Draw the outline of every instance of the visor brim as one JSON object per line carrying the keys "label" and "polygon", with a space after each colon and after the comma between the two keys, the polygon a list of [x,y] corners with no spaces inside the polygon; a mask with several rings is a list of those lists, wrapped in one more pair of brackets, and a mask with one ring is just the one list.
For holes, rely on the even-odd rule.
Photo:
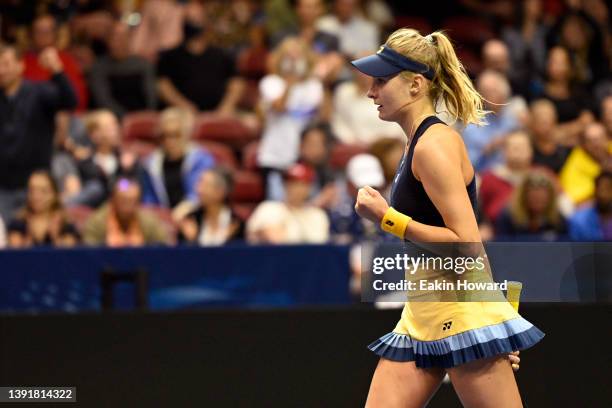
{"label": "visor brim", "polygon": [[372,77],[387,77],[401,72],[403,69],[392,64],[386,61],[378,55],[375,54],[352,61],[350,62],[356,69],[365,74]]}

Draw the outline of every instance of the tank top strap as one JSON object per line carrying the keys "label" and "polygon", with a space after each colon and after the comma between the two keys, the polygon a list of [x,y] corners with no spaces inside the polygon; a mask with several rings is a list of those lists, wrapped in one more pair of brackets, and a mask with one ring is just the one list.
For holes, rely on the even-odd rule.
{"label": "tank top strap", "polygon": [[414,148],[418,140],[426,131],[429,127],[435,124],[440,123],[444,124],[444,122],[437,117],[432,115],[427,117],[420,123],[415,132],[410,143],[408,152],[407,157],[408,155],[408,162],[411,162]]}

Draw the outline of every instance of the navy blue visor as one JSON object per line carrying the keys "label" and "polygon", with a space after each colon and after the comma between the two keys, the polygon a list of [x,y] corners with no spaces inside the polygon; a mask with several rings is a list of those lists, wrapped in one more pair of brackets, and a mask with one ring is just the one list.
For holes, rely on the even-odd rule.
{"label": "navy blue visor", "polygon": [[385,77],[393,75],[403,71],[408,71],[421,74],[428,79],[432,80],[434,76],[434,70],[425,64],[413,60],[401,54],[386,46],[382,46],[380,50],[375,54],[352,61],[351,64],[357,69],[368,76],[377,77]]}

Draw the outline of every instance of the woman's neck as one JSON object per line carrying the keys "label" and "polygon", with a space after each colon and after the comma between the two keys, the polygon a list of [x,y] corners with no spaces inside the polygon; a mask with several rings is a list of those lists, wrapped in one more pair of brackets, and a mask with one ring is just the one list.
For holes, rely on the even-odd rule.
{"label": "woman's neck", "polygon": [[435,116],[436,113],[432,104],[429,100],[429,98],[422,98],[421,100],[416,102],[412,108],[407,110],[398,122],[398,123],[402,128],[407,137],[409,142],[411,141],[416,131],[423,120],[429,116]]}

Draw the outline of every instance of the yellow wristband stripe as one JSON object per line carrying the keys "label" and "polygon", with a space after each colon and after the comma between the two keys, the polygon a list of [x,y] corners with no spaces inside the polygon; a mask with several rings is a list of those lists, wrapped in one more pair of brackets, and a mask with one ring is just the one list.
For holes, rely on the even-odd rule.
{"label": "yellow wristband stripe", "polygon": [[393,208],[389,207],[381,221],[381,229],[386,232],[388,232],[404,240],[405,231],[408,224],[412,218],[399,212]]}

